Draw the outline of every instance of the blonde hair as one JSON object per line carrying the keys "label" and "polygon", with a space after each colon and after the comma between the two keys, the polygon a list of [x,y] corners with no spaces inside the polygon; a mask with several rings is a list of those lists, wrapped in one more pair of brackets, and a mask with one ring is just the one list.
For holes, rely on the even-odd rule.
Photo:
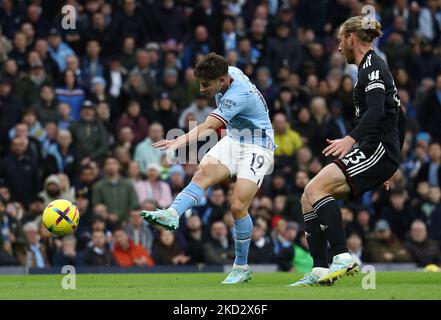
{"label": "blonde hair", "polygon": [[340,31],[346,36],[352,32],[356,34],[361,41],[368,43],[372,43],[374,39],[383,35],[380,22],[374,19],[368,19],[367,17],[359,16],[354,16],[345,21],[341,26]]}

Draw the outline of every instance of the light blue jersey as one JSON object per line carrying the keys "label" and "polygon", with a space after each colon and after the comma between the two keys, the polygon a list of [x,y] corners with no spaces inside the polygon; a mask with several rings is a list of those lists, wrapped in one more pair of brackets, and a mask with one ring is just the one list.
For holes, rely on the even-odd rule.
{"label": "light blue jersey", "polygon": [[255,144],[271,150],[275,149],[273,128],[269,117],[268,108],[264,98],[257,88],[241,70],[235,67],[228,67],[229,74],[232,78],[232,82],[224,94],[218,93],[215,97],[217,107],[210,115],[220,120],[226,125],[228,136],[243,143]]}

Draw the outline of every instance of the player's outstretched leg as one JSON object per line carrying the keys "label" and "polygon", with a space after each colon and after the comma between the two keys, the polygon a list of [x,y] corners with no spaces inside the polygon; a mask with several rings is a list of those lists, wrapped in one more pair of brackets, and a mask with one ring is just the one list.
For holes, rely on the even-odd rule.
{"label": "player's outstretched leg", "polygon": [[171,208],[154,211],[141,211],[140,216],[145,220],[152,224],[155,224],[163,227],[168,230],[173,231],[177,229],[179,225],[179,218],[187,209],[197,205],[204,194],[205,190],[195,183],[191,182],[181,193],[179,193],[170,207]]}
{"label": "player's outstretched leg", "polygon": [[146,221],[152,224],[161,226],[168,230],[173,231],[177,229],[179,225],[179,218],[186,210],[199,204],[200,201],[204,194],[206,189],[211,186],[224,180],[230,176],[229,169],[223,165],[218,163],[217,159],[211,159],[207,156],[201,163],[190,184],[179,193],[172,204],[169,208],[155,211],[141,211],[140,216]]}
{"label": "player's outstretched leg", "polygon": [[231,201],[231,208],[234,218],[234,232],[235,254],[236,254],[233,268],[221,284],[234,284],[248,282],[251,278],[251,272],[248,266],[248,254],[253,228],[253,223],[251,217],[248,212],[248,209],[259,187],[253,182],[249,180],[239,178],[236,183]]}

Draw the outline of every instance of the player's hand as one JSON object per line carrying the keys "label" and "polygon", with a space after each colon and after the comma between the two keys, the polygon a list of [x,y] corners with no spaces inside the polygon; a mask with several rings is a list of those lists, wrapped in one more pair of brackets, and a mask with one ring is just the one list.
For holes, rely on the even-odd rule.
{"label": "player's hand", "polygon": [[176,149],[175,142],[175,140],[163,140],[155,143],[153,145],[154,148],[159,148],[160,150],[175,149]]}
{"label": "player's hand", "polygon": [[355,142],[353,138],[348,135],[343,138],[334,140],[326,139],[327,143],[329,143],[329,145],[321,152],[326,156],[330,156],[330,155],[339,157],[339,159],[343,158],[352,148],[352,147]]}

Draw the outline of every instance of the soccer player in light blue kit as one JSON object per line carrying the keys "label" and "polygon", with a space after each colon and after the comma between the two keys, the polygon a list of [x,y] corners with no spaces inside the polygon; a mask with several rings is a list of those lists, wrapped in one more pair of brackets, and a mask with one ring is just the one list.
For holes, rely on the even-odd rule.
{"label": "soccer player in light blue kit", "polygon": [[195,67],[195,75],[200,83],[200,91],[210,97],[215,97],[217,108],[207,117],[206,121],[187,133],[173,140],[165,140],[157,142],[153,146],[165,150],[172,151],[192,142],[223,126],[227,126],[227,136],[223,137],[202,159],[192,181],[176,198],[169,208],[155,211],[141,211],[141,218],[153,224],[159,225],[169,230],[177,230],[179,223],[179,217],[188,209],[198,204],[208,188],[236,175],[237,179],[231,199],[231,211],[234,217],[234,225],[235,259],[233,268],[222,284],[233,284],[245,282],[251,279],[251,273],[248,267],[248,254],[253,228],[252,220],[248,212],[249,207],[265,176],[272,167],[275,147],[274,143],[273,130],[270,120],[266,103],[262,95],[243,72],[235,67],[229,67],[227,61],[221,56],[211,52],[201,60]]}

